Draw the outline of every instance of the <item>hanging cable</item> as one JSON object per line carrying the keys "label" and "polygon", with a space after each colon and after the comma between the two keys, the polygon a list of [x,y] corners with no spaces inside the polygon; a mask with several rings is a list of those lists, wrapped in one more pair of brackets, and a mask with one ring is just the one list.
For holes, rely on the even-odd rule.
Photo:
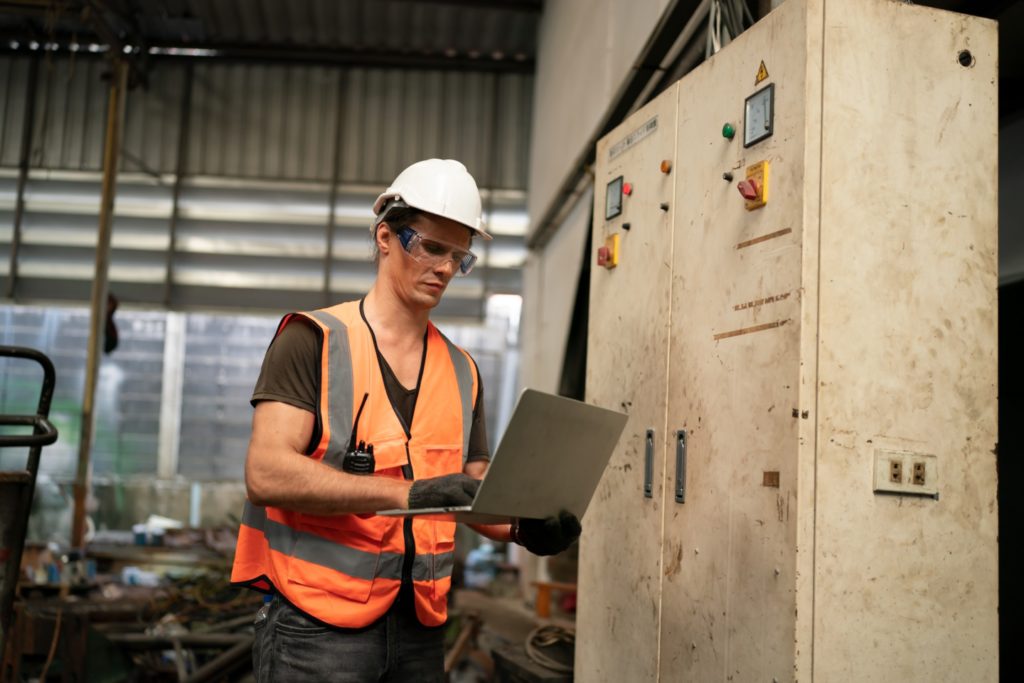
{"label": "hanging cable", "polygon": [[705,44],[705,59],[714,55],[746,29],[753,25],[754,21],[751,13],[744,0],[712,0],[708,13],[708,27]]}

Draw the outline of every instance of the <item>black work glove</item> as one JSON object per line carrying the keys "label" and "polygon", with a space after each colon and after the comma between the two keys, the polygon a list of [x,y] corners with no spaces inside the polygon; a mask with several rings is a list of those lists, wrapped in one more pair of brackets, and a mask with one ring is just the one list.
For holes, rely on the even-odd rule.
{"label": "black work glove", "polygon": [[563,510],[556,516],[552,516],[545,519],[517,519],[513,521],[510,531],[512,540],[536,555],[553,555],[563,552],[578,538],[581,532],[581,524],[578,518],[570,512]]}
{"label": "black work glove", "polygon": [[408,504],[410,509],[437,507],[466,506],[471,504],[480,485],[480,481],[462,473],[458,473],[414,481],[409,491]]}

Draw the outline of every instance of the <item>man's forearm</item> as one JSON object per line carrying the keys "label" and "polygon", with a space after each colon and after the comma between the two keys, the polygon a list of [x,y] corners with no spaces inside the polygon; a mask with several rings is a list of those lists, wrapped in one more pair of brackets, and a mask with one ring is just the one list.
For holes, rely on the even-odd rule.
{"label": "man's forearm", "polygon": [[258,505],[271,506],[303,513],[326,515],[373,512],[380,510],[407,507],[410,482],[396,478],[348,474],[305,456],[293,454],[282,454],[278,457],[258,459],[259,466],[252,464],[254,459],[250,457],[246,470],[247,491],[251,502]]}
{"label": "man's forearm", "polygon": [[473,530],[489,539],[494,541],[507,543],[512,542],[509,524],[487,525],[483,525],[471,524],[470,526]]}

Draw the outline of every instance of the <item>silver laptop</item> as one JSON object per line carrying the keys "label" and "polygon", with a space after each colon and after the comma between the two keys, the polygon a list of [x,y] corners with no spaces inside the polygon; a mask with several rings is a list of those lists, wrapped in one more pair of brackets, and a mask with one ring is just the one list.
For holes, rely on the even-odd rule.
{"label": "silver laptop", "polygon": [[386,516],[438,515],[461,522],[483,524],[505,523],[514,518],[545,518],[565,509],[582,519],[605,468],[626,424],[627,414],[526,388],[521,395],[500,444],[493,457],[472,504],[467,506],[385,510],[377,513]]}

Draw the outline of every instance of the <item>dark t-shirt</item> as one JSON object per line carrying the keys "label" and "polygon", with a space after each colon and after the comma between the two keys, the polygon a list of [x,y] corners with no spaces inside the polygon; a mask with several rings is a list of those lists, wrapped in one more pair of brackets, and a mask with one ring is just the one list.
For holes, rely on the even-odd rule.
{"label": "dark t-shirt", "polygon": [[[251,400],[252,405],[264,400],[280,401],[308,411],[316,415],[317,398],[320,393],[320,342],[314,327],[299,316],[300,323],[289,323],[272,342],[266,354]],[[392,404],[406,424],[411,424],[418,395],[418,387],[407,389],[399,382],[383,357],[378,353],[385,386]],[[478,391],[474,409],[466,462],[489,459],[483,401],[482,380],[478,380]],[[320,425],[316,426],[310,445],[315,445],[320,439]]]}

